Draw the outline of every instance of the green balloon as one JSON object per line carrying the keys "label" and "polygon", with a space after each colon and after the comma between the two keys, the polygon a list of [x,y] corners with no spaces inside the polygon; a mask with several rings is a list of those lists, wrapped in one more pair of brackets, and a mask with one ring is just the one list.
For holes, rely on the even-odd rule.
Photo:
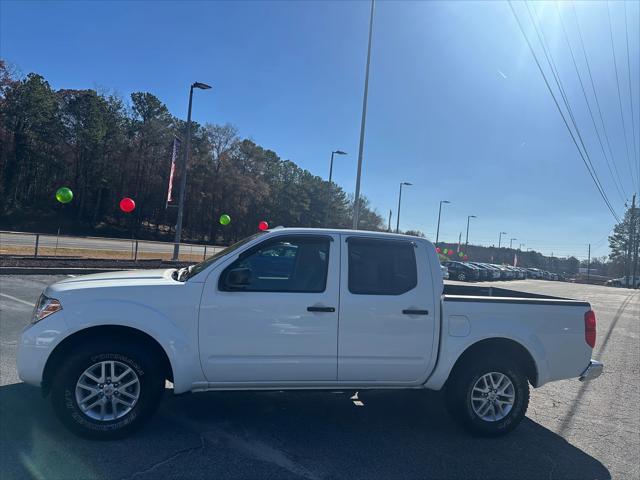
{"label": "green balloon", "polygon": [[72,190],[66,187],[60,187],[56,192],[55,196],[57,201],[58,201],[63,204],[69,203],[73,198],[73,194]]}
{"label": "green balloon", "polygon": [[222,215],[221,215],[219,220],[222,225],[227,225],[231,222],[231,218],[229,215],[225,214],[224,214]]}

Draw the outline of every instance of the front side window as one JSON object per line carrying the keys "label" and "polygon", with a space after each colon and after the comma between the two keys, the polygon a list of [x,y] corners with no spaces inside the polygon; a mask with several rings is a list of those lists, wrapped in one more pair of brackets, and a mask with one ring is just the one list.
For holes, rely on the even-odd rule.
{"label": "front side window", "polygon": [[348,283],[349,291],[354,294],[381,295],[399,295],[409,291],[417,286],[417,270],[413,243],[401,241],[394,241],[359,239],[350,239],[348,245]]}
{"label": "front side window", "polygon": [[326,286],[329,256],[330,239],[326,237],[293,236],[277,238],[267,241],[243,253],[239,258],[223,271],[219,283],[219,288],[224,291],[284,292],[307,293],[316,293],[323,292]]}

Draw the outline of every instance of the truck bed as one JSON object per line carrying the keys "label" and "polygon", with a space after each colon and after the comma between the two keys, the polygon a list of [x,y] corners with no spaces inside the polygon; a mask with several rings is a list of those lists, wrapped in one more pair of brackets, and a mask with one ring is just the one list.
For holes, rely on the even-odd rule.
{"label": "truck bed", "polygon": [[519,291],[491,286],[484,286],[445,284],[443,290],[443,301],[450,301],[494,302],[509,303],[557,304],[579,306],[591,306],[588,302],[558,297]]}

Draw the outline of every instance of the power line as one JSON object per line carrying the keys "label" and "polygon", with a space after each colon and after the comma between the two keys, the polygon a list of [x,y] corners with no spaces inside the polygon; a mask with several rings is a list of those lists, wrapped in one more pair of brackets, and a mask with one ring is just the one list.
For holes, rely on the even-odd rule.
{"label": "power line", "polygon": [[608,151],[613,164],[614,170],[619,181],[625,198],[627,195],[624,189],[622,181],[616,165],[615,159],[604,120],[594,80],[593,78],[589,60],[586,50],[579,21],[574,2],[571,3],[575,21],[579,36],[581,47],[587,68],[588,73],[596,104]]}
{"label": "power line", "polygon": [[[562,98],[574,128],[576,134],[583,150],[594,177],[602,192],[604,193],[604,188],[599,178],[583,139],[582,135],[575,119],[571,105],[567,96],[556,65],[545,37],[544,32],[538,24],[539,20],[537,16],[537,13],[533,7],[533,16],[528,2],[525,3],[529,17],[541,45],[546,59]],[[603,195],[606,197],[606,193]]]}
{"label": "power line", "polygon": [[617,66],[613,34],[612,23],[609,3],[607,0],[607,9],[609,24],[609,28],[612,52],[613,58],[619,104],[620,110],[620,114],[623,128],[623,132],[627,157],[627,161],[632,179],[632,183],[635,183],[635,191],[638,192],[638,185],[635,181],[633,168],[630,160],[626,127],[626,123],[624,119],[620,88],[620,84]]}
{"label": "power line", "polygon": [[626,48],[627,58],[628,79],[629,93],[631,108],[633,143],[634,158],[635,156],[638,162],[637,169],[637,184],[640,188],[640,158],[638,155],[636,145],[635,111],[634,106],[631,82],[631,75],[630,58],[629,45],[628,28],[627,11],[626,2],[623,2],[624,9],[625,27]]}
{"label": "power line", "polygon": [[526,42],[540,72],[542,76],[546,86],[567,129],[575,146],[597,189],[612,215],[617,222],[620,223],[620,219],[611,205],[605,193],[600,186],[589,166],[584,154],[580,148],[573,132],[570,127],[545,74],[534,50],[529,40],[510,0],[508,1],[512,13],[516,21],[522,35]]}
{"label": "power line", "polygon": [[612,168],[611,163],[606,153],[590,104],[582,78],[573,51],[565,25],[558,4],[556,4],[557,11],[563,31],[564,37],[568,47],[576,73],[578,77],[581,88],[596,135],[603,155],[606,161],[608,169],[618,193],[623,203],[624,203],[626,195],[623,194],[622,182],[617,181]]}

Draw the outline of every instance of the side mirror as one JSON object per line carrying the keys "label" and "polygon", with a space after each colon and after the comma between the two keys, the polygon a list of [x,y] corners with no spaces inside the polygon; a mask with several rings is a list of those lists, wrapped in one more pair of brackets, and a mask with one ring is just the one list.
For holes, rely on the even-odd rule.
{"label": "side mirror", "polygon": [[247,268],[237,268],[229,271],[226,277],[226,286],[232,289],[240,289],[245,286],[250,285],[251,281],[252,273],[251,269]]}

